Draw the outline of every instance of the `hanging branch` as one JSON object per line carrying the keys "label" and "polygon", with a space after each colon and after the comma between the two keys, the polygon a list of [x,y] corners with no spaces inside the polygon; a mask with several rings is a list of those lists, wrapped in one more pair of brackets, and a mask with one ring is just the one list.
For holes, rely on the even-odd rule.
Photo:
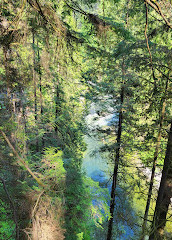
{"label": "hanging branch", "polygon": [[163,76],[163,78],[164,76],[167,80],[172,81],[172,79],[161,71],[160,69],[155,67],[156,70],[160,72]]}
{"label": "hanging branch", "polygon": [[48,21],[45,16],[42,10],[38,1],[36,0],[35,1],[38,7],[40,14],[43,18],[45,21],[45,22],[49,22]]}
{"label": "hanging branch", "polygon": [[[46,27],[47,24],[51,24],[50,25],[55,31],[55,32],[59,33],[64,36],[65,36],[67,31],[66,27],[65,27],[63,22],[59,19],[58,19],[60,23],[60,26],[57,26],[55,17],[56,17],[55,13],[52,9],[47,6],[43,8],[39,2],[38,0],[35,0],[35,2],[32,0],[27,0],[28,4],[38,12],[43,19]],[[45,11],[45,10],[49,10],[49,11],[48,15]],[[51,19],[53,16],[53,20]]]}
{"label": "hanging branch", "polygon": [[65,4],[71,9],[74,11],[75,11],[84,15],[88,15],[88,13],[87,13],[80,8],[78,6],[78,9],[77,9],[74,7],[68,4],[69,3],[65,0],[64,0]]}
{"label": "hanging branch", "polygon": [[148,4],[162,17],[168,27],[172,29],[172,26],[163,13],[161,8],[158,2],[157,1],[145,0],[146,4]]}
{"label": "hanging branch", "polygon": [[37,10],[44,20],[47,25],[48,21],[46,18],[46,17],[43,12],[37,0],[36,1],[36,6],[35,3],[31,0],[27,0],[27,1],[31,7],[32,7],[36,10]]}
{"label": "hanging branch", "polygon": [[19,163],[23,165],[30,174],[36,181],[40,186],[45,187],[44,183],[37,177],[35,175],[29,167],[23,158],[20,157],[18,153],[13,146],[6,135],[1,129],[0,131],[1,133],[9,146],[17,158]]}
{"label": "hanging branch", "polygon": [[[75,4],[75,7],[70,4],[65,0],[64,1],[68,7],[74,11],[75,11],[86,16],[93,25],[95,25],[96,29],[97,28],[100,26],[104,27],[105,28],[106,26],[110,26],[111,25],[102,19],[97,15],[90,13],[86,12],[83,10],[72,1],[71,1],[74,6]],[[104,4],[103,7],[104,9]]]}

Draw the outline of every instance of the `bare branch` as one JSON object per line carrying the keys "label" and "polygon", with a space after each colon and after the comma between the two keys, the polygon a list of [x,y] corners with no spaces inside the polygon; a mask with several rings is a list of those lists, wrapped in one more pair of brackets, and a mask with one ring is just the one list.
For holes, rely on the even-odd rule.
{"label": "bare branch", "polygon": [[32,213],[32,217],[34,217],[36,209],[38,205],[40,198],[44,192],[43,190],[39,195],[33,210]]}
{"label": "bare branch", "polygon": [[157,1],[145,0],[145,2],[151,6],[163,19],[167,25],[168,27],[172,29],[172,26],[163,13],[161,8],[158,2]]}

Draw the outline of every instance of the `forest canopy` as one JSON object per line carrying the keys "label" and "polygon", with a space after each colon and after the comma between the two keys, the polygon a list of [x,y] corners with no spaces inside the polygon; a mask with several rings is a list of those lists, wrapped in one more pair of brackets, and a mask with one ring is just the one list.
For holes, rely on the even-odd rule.
{"label": "forest canopy", "polygon": [[172,109],[172,0],[166,0],[18,0],[0,0],[0,196],[0,240],[62,240],[107,240],[118,239],[159,240],[172,238]]}

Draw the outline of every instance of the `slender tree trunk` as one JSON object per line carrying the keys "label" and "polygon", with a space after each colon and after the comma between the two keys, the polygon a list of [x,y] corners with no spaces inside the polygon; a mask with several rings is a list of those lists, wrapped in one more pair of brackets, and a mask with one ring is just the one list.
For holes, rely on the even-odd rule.
{"label": "slender tree trunk", "polygon": [[36,84],[37,86],[36,79],[36,73],[35,69],[36,67],[36,63],[35,48],[35,38],[34,29],[33,31],[33,76],[34,92],[34,107],[35,117],[34,115],[35,119],[35,122],[37,122],[37,88]]}
{"label": "slender tree trunk", "polygon": [[11,99],[11,90],[10,75],[10,58],[9,60],[10,56],[9,58],[10,51],[10,47],[5,45],[3,47],[4,63],[5,70],[6,80],[7,97],[7,104],[8,106],[7,108],[9,111],[11,115],[13,110]]}
{"label": "slender tree trunk", "polygon": [[43,104],[42,95],[42,74],[41,69],[40,58],[39,45],[37,41],[38,53],[38,65],[39,79],[39,83],[40,97],[40,104],[41,116],[43,113],[43,105],[42,102]]}
{"label": "slender tree trunk", "polygon": [[[35,72],[36,66],[36,61],[35,46],[35,38],[34,29],[32,32],[33,36],[32,34],[33,38],[33,77],[34,93],[34,115],[36,128],[37,130],[37,121],[38,117],[37,112],[37,89],[36,74],[36,70]],[[39,151],[38,138],[38,133],[37,131],[36,145],[36,149],[37,153]]]}
{"label": "slender tree trunk", "polygon": [[129,13],[128,11],[129,9],[130,0],[127,0],[127,7],[126,18],[125,27],[127,28],[128,25]]}
{"label": "slender tree trunk", "polygon": [[56,90],[55,105],[55,124],[56,122],[55,127],[55,131],[57,135],[58,130],[57,123],[57,119],[59,115],[59,88],[57,83]]}
{"label": "slender tree trunk", "polygon": [[[60,82],[59,80],[60,70],[60,65],[58,62],[58,73],[56,86],[55,99],[55,130],[56,136],[58,131],[57,122],[58,117],[60,114],[60,90],[59,86]],[[57,53],[59,57],[59,45],[58,47],[58,53]]]}
{"label": "slender tree trunk", "polygon": [[8,52],[10,51],[9,47],[5,46],[3,48],[4,59],[4,63],[6,75],[6,81],[7,91],[7,95],[10,99],[11,96],[10,91],[10,72],[9,61]]}
{"label": "slender tree trunk", "polygon": [[[41,67],[40,58],[39,45],[37,41],[38,53],[38,61],[39,61],[38,65],[39,79],[39,83],[40,97],[40,105],[41,119],[43,119],[43,105],[42,90],[42,76]],[[45,145],[44,139],[44,136],[42,136],[42,145],[43,149]]]}
{"label": "slender tree trunk", "polygon": [[[27,130],[27,122],[26,118],[27,120],[27,115],[25,105],[23,100],[21,101],[22,107],[22,113],[23,121],[25,132],[26,134]],[[24,96],[24,92],[22,88],[22,93],[21,91],[22,96]]]}
{"label": "slender tree trunk", "polygon": [[166,154],[164,162],[164,165],[161,180],[160,187],[158,193],[154,215],[152,226],[152,230],[150,235],[149,240],[159,240],[163,239],[164,228],[166,224],[167,219],[166,219],[168,211],[168,208],[170,204],[172,196],[172,120],[171,122],[171,126],[168,139]]}
{"label": "slender tree trunk", "polygon": [[[117,142],[116,154],[115,159],[115,164],[113,173],[113,177],[111,191],[110,211],[110,217],[111,217],[108,223],[108,227],[107,240],[111,240],[112,236],[113,222],[114,217],[115,199],[116,193],[117,179],[118,171],[120,156],[121,135],[122,131],[122,127],[123,115],[122,108],[124,100],[124,80],[123,80],[121,88],[120,101],[121,107],[120,107],[118,125]],[[122,68],[123,76],[124,78],[124,59],[123,61]]]}
{"label": "slender tree trunk", "polygon": [[161,135],[163,124],[165,112],[166,103],[165,101],[165,97],[168,86],[168,79],[166,82],[166,86],[164,95],[161,101],[161,107],[160,118],[159,129],[157,139],[156,146],[154,154],[153,164],[152,168],[151,179],[149,185],[148,195],[147,200],[145,211],[143,224],[142,227],[142,235],[141,240],[144,240],[145,232],[147,224],[148,215],[151,199],[153,187],[155,175],[155,171],[156,167],[157,159],[159,151],[160,143],[161,139]]}

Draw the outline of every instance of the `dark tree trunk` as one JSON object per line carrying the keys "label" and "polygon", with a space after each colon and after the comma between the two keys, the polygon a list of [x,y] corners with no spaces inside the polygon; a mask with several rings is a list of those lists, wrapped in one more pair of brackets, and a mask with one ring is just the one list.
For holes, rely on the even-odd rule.
{"label": "dark tree trunk", "polygon": [[37,86],[36,81],[36,70],[35,72],[36,67],[36,63],[35,48],[35,38],[34,29],[33,31],[33,76],[34,92],[34,104],[35,120],[36,123],[37,119],[37,88],[36,84]]}
{"label": "dark tree trunk", "polygon": [[7,94],[7,95],[10,99],[11,96],[10,91],[11,93],[10,88],[10,68],[9,61],[10,63],[9,54],[10,50],[8,46],[4,46],[3,49],[4,58],[4,62],[6,77]]}
{"label": "dark tree trunk", "polygon": [[154,215],[152,226],[152,230],[150,235],[149,240],[159,240],[163,239],[164,228],[166,224],[167,219],[166,218],[168,210],[168,208],[170,204],[170,198],[172,198],[172,121],[168,139],[166,154],[164,162],[164,164],[161,181],[160,186],[158,193]]}
{"label": "dark tree trunk", "polygon": [[11,68],[10,64],[11,52],[10,46],[8,46],[4,45],[3,48],[4,63],[6,79],[6,83],[7,97],[7,104],[6,102],[7,108],[8,110],[10,115],[12,114],[13,110],[13,108],[11,98]]}
{"label": "dark tree trunk", "polygon": [[120,100],[121,106],[119,113],[118,131],[117,136],[117,145],[116,149],[115,164],[114,168],[112,184],[111,191],[110,211],[110,217],[111,217],[108,224],[108,229],[107,240],[111,240],[112,236],[113,221],[114,215],[115,201],[116,191],[117,179],[119,163],[120,156],[120,152],[121,138],[122,128],[123,114],[122,109],[124,98],[124,83],[123,81],[121,88]]}
{"label": "dark tree trunk", "polygon": [[[33,36],[32,34],[33,38],[33,77],[34,93],[34,111],[35,125],[37,125],[37,121],[38,117],[37,112],[37,89],[36,74],[36,61],[35,46],[35,38],[34,29],[32,32]],[[35,134],[37,135],[36,140],[36,149],[37,153],[39,151],[38,138],[38,132]],[[37,130],[37,127],[36,128]]]}
{"label": "dark tree trunk", "polygon": [[[125,85],[124,78],[125,74],[124,63],[124,59],[123,57],[122,68],[122,81],[120,99],[120,103],[121,105],[119,113],[118,128],[117,139],[117,143],[115,159],[115,164],[114,168],[112,184],[111,191],[110,211],[110,219],[108,223],[108,227],[107,240],[111,240],[112,236],[113,222],[114,217],[115,199],[116,193],[117,179],[118,171],[120,156],[121,135],[122,131],[123,113],[122,106],[123,108],[124,96],[124,83]],[[126,27],[127,29],[128,19],[128,12],[127,10],[126,19]],[[129,5],[129,0],[127,2],[127,9]]]}
{"label": "dark tree trunk", "polygon": [[[39,83],[40,97],[40,106],[41,120],[43,119],[43,112],[44,114],[43,109],[43,105],[42,90],[42,74],[41,67],[40,58],[39,45],[37,41],[38,53],[38,67],[39,79]],[[44,136],[42,136],[42,145],[43,149],[45,145],[44,139]]]}
{"label": "dark tree trunk", "polygon": [[37,42],[38,52],[38,61],[39,61],[38,65],[39,79],[39,83],[40,97],[40,101],[41,115],[43,114],[43,106],[42,102],[43,104],[42,95],[42,74],[40,60],[39,46]]}
{"label": "dark tree trunk", "polygon": [[[27,132],[27,115],[24,102],[23,100],[21,101],[22,107],[22,113],[23,121],[25,132],[26,134]],[[21,91],[22,96],[24,96],[24,92],[22,88],[22,93]]]}
{"label": "dark tree trunk", "polygon": [[57,119],[59,115],[59,96],[60,98],[59,92],[59,88],[57,83],[56,90],[55,105],[55,131],[57,135],[58,130],[57,123]]}
{"label": "dark tree trunk", "polygon": [[165,112],[165,108],[166,104],[165,99],[166,93],[168,86],[168,79],[166,82],[166,86],[164,95],[161,101],[161,105],[160,118],[159,129],[157,138],[155,151],[154,154],[153,164],[152,169],[151,178],[149,186],[147,201],[145,210],[144,219],[142,227],[142,236],[141,240],[144,240],[145,232],[147,224],[148,215],[151,199],[153,187],[154,180],[155,176],[155,172],[157,160],[158,155],[159,151],[160,143],[161,139],[161,135],[163,124]]}

